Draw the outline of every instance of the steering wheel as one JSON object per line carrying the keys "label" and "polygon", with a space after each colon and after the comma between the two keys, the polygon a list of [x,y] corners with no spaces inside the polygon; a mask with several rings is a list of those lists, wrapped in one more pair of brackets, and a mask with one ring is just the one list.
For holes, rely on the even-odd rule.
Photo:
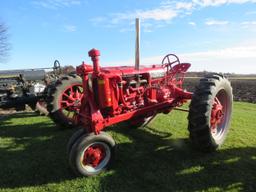
{"label": "steering wheel", "polygon": [[169,54],[165,56],[162,61],[162,67],[167,67],[167,71],[169,67],[172,68],[172,65],[175,63],[180,64],[179,58],[174,54]]}
{"label": "steering wheel", "polygon": [[55,60],[54,63],[53,70],[56,72],[60,73],[61,72],[61,68],[60,63],[58,60]]}

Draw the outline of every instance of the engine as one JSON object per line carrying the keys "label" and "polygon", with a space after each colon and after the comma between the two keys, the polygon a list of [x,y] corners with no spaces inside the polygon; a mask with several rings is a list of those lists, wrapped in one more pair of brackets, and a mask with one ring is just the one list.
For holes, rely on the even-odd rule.
{"label": "engine", "polygon": [[144,68],[140,71],[135,71],[132,67],[106,68],[101,68],[101,73],[97,76],[92,76],[88,79],[93,83],[89,83],[91,91],[94,93],[96,103],[98,104],[102,112],[103,116],[112,116],[134,110],[166,100],[171,95],[170,90],[163,83],[165,75],[165,70],[161,67],[154,66],[151,68]]}

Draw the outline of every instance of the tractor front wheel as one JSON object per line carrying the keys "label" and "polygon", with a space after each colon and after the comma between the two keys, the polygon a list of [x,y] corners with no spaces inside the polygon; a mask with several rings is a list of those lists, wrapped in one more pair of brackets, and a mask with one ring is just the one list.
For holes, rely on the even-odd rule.
{"label": "tractor front wheel", "polygon": [[105,133],[106,132],[101,132],[100,134],[96,135],[94,133],[90,133],[79,137],[77,141],[75,141],[69,153],[69,163],[72,169],[77,175],[88,176],[98,175],[99,174],[108,168],[111,164],[114,158],[115,148],[115,143],[112,137]]}
{"label": "tractor front wheel", "polygon": [[83,128],[79,128],[78,130],[73,133],[73,134],[70,138],[67,145],[67,154],[69,154],[72,148],[72,147],[77,140],[84,135],[88,134],[87,133],[87,130]]}
{"label": "tractor front wheel", "polygon": [[207,152],[215,150],[223,143],[226,137],[230,123],[231,116],[232,110],[233,97],[232,92],[232,88],[229,81],[223,76],[219,74],[210,74],[201,80],[194,93],[190,104],[188,117],[189,123],[188,128],[190,133],[190,137],[193,143],[200,149]]}

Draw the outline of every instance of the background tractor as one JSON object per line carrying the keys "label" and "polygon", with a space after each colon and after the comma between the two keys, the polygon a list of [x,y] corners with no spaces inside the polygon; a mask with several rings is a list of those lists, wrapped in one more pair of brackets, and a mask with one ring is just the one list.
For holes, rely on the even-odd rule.
{"label": "background tractor", "polygon": [[4,70],[0,71],[0,109],[8,109],[13,108],[18,111],[25,110],[27,104],[33,109],[37,110],[41,113],[48,114],[45,101],[47,93],[52,84],[61,76],[62,72],[62,68],[60,67],[60,63],[56,60],[53,68],[41,68],[33,69],[11,70]]}
{"label": "background tractor", "polygon": [[[75,121],[75,116],[79,107],[82,94],[82,79],[76,73],[74,68],[70,66],[61,67],[59,61],[55,60],[53,68],[39,68],[33,69],[11,70],[4,70],[0,71],[0,109],[6,110],[12,108],[16,109],[18,111],[26,110],[26,105],[30,106],[33,110],[37,111],[41,114],[49,115],[54,121],[62,126],[73,126]],[[65,108],[68,104],[69,108]]]}

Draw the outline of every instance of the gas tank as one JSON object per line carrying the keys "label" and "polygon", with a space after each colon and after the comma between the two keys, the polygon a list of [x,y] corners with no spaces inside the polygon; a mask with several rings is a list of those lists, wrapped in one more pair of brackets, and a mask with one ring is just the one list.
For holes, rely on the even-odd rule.
{"label": "gas tank", "polygon": [[138,74],[149,73],[151,78],[158,78],[163,77],[166,73],[166,69],[164,68],[160,65],[151,65],[149,66],[140,66],[140,69],[138,70],[134,69],[134,67],[132,66],[127,66],[109,67],[103,67],[101,68],[101,72],[112,74],[116,74],[122,76],[133,75]]}

